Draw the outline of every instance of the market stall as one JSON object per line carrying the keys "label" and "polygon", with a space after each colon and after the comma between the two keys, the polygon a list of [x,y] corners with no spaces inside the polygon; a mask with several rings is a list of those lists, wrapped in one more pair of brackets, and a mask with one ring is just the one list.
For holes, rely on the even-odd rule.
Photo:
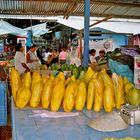
{"label": "market stall", "polygon": [[[11,88],[11,103],[12,125],[13,140],[91,140],[97,140],[110,137],[122,138],[129,137],[140,138],[140,122],[139,118],[140,92],[134,85],[132,69],[129,76],[127,71],[131,66],[127,65],[127,70],[124,71],[123,66],[119,63],[116,64],[114,70],[112,67],[112,73],[108,74],[104,67],[99,70],[94,70],[90,67],[88,67],[89,57],[89,29],[90,25],[113,31],[108,33],[111,34],[114,32],[127,35],[126,28],[129,28],[129,34],[139,34],[139,23],[131,24],[127,20],[120,22],[113,18],[131,18],[140,19],[139,12],[140,3],[136,0],[134,3],[130,0],[128,2],[116,1],[112,0],[108,1],[98,0],[94,1],[86,0],[82,1],[70,0],[58,0],[48,1],[44,0],[38,1],[17,1],[11,0],[6,2],[3,0],[0,4],[2,11],[0,17],[3,18],[28,19],[32,22],[33,19],[44,20],[48,20],[48,16],[57,16],[61,15],[64,17],[60,17],[54,22],[62,23],[65,25],[71,24],[72,29],[76,25],[79,30],[75,32],[80,32],[80,53],[83,53],[82,66],[73,64],[73,65],[51,65],[48,67],[40,66],[35,71],[32,69],[28,72],[21,75],[13,66],[6,66],[7,69],[11,68],[11,71],[9,75],[9,79]],[[35,35],[41,35],[39,28],[44,33],[50,32],[47,28],[46,22],[41,25],[43,26],[32,26],[23,30],[19,29],[17,32],[19,33],[26,30],[32,30],[37,29]],[[118,126],[117,125],[117,115],[125,125],[124,130],[116,128],[116,130],[111,129],[110,125]],[[77,20],[72,20],[70,24],[67,19],[68,19],[70,15],[83,15],[84,12],[84,17],[82,18],[82,22]],[[104,122],[100,117],[104,118],[104,115],[110,116],[115,111],[116,116],[112,117],[112,121],[108,116]],[[13,33],[11,26],[4,34]],[[98,16],[101,17],[90,21],[90,16]],[[122,75],[117,71],[121,66],[124,75]],[[57,33],[55,26],[49,29],[53,29],[52,33]],[[82,33],[84,33],[84,46],[82,43]],[[7,24],[3,22],[2,29]],[[119,60],[125,58],[120,55]],[[109,132],[105,132],[108,127]],[[140,22],[139,20],[131,22]],[[114,60],[112,56],[109,58]],[[100,126],[100,130],[96,129]],[[61,36],[59,41],[62,41]],[[139,77],[136,81],[139,82]],[[46,42],[42,40],[43,44]],[[84,49],[82,51],[82,44]],[[112,22],[109,21],[112,18]]]}
{"label": "market stall", "polygon": [[[79,75],[70,75],[66,78],[63,72],[60,72],[54,77],[51,72],[50,76],[40,74],[40,72],[34,72],[32,76],[29,72],[21,76],[16,69],[12,68],[10,78],[11,76],[10,82],[12,90],[11,108],[12,116],[13,140],[24,139],[31,139],[35,140],[42,139],[56,139],[54,140],[66,139],[71,140],[69,139],[82,140],[91,139],[98,140],[103,138],[112,137],[122,138],[126,137],[130,137],[139,138],[140,124],[139,126],[140,120],[136,119],[130,117],[132,112],[137,109],[138,113],[139,111],[138,106],[140,102],[139,90],[134,87],[133,83],[130,82],[126,77],[124,78],[114,73],[113,73],[111,77],[106,73],[105,69],[98,72],[93,71],[90,66],[85,72],[82,70]],[[128,103],[134,106],[133,108],[125,106],[122,109],[122,104]],[[128,117],[124,110],[127,111],[128,110],[125,108],[129,108]],[[91,120],[93,122],[93,126],[89,125]],[[135,117],[139,118],[139,112]],[[95,125],[94,122],[97,122],[98,125]]]}

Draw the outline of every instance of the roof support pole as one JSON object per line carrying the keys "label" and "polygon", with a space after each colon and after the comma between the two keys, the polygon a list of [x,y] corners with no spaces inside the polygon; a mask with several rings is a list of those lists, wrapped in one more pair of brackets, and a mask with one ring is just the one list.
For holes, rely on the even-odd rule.
{"label": "roof support pole", "polygon": [[90,0],[84,0],[84,56],[83,65],[84,67],[88,67],[89,57],[89,28],[90,14]]}

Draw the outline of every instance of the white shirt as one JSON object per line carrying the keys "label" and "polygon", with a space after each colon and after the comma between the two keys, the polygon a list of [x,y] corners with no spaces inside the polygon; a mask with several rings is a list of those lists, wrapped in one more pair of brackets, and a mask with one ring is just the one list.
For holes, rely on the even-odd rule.
{"label": "white shirt", "polygon": [[49,55],[51,55],[51,53],[49,52],[45,53],[47,52],[44,53],[44,58],[43,58],[46,62],[48,59]]}
{"label": "white shirt", "polygon": [[[33,60],[37,60],[38,59],[35,53],[29,50],[28,52],[30,56],[30,59]],[[36,67],[40,64],[37,62],[33,62],[31,63],[27,63],[28,67],[31,68],[36,69]]]}
{"label": "white shirt", "polygon": [[92,63],[96,63],[97,62],[94,56],[90,55],[90,62]]}
{"label": "white shirt", "polygon": [[26,60],[24,54],[21,52],[17,51],[14,58],[15,62],[14,60],[15,66],[15,67],[20,73],[24,73],[26,69],[22,66],[22,63],[26,63]]}

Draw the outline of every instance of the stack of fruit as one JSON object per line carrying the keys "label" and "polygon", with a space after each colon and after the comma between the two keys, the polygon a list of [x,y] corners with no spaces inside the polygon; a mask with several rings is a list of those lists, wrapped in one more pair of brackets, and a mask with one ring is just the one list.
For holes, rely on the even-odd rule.
{"label": "stack of fruit", "polygon": [[76,76],[74,77],[77,78],[78,78],[81,72],[82,71],[86,71],[86,68],[84,68],[81,66],[77,67],[75,64],[71,64],[69,67],[67,64],[62,64],[61,66],[57,64],[53,64],[48,68],[51,70],[55,73],[58,73],[60,71],[64,71],[62,72],[67,71],[71,71],[71,74]]}
{"label": "stack of fruit", "polygon": [[140,91],[135,88],[133,84],[129,82],[127,78],[123,78],[117,74],[113,73],[111,79],[104,69],[99,72],[95,72],[89,67],[86,72],[83,71],[82,70],[77,80],[74,75],[66,79],[63,72],[60,72],[55,78],[52,74],[49,78],[45,75],[41,75],[40,73],[34,72],[32,76],[29,72],[25,74],[21,79],[21,77],[15,68],[12,68],[10,79],[11,86],[12,90],[12,93],[16,106],[20,108],[24,108],[28,103],[32,107],[37,107],[40,103],[43,108],[49,108],[53,111],[58,111],[60,107],[63,107],[64,111],[69,112],[75,109],[79,111],[82,111],[85,105],[88,110],[94,109],[94,111],[99,112],[103,107],[106,112],[111,112],[115,106],[117,109],[121,109],[119,107],[127,101],[129,103],[133,105],[140,105]]}

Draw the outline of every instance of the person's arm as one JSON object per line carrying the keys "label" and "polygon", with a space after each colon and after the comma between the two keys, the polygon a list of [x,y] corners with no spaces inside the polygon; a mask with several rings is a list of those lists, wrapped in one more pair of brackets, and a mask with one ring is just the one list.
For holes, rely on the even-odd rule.
{"label": "person's arm", "polygon": [[49,55],[47,60],[47,64],[50,64],[53,58],[53,54],[52,56]]}
{"label": "person's arm", "polygon": [[28,71],[30,71],[29,67],[24,63],[21,63],[24,68]]}

